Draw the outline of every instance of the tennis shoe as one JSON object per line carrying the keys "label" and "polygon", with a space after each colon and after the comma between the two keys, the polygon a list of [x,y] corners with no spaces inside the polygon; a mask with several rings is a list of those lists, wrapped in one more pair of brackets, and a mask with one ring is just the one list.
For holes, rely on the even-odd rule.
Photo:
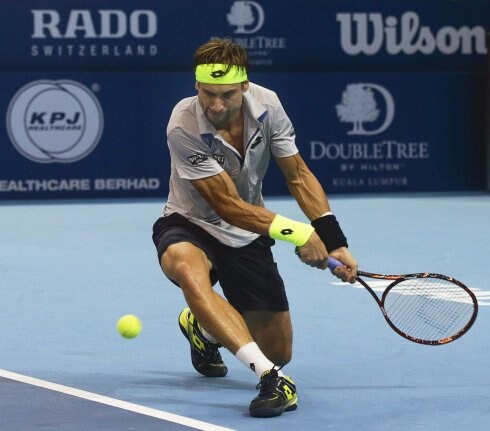
{"label": "tennis shoe", "polygon": [[218,350],[221,345],[217,343],[213,343],[207,340],[203,335],[199,324],[189,308],[185,308],[180,314],[178,320],[180,328],[184,336],[188,339],[190,346],[192,364],[196,371],[205,376],[210,377],[223,377],[227,375],[228,370],[222,359],[221,355]]}
{"label": "tennis shoe", "polygon": [[252,401],[249,407],[250,414],[255,417],[271,417],[281,415],[283,412],[296,410],[298,406],[298,398],[295,384],[290,377],[286,376],[282,377],[278,375],[279,368],[274,367],[264,372],[261,377],[256,389],[260,389],[259,395]]}

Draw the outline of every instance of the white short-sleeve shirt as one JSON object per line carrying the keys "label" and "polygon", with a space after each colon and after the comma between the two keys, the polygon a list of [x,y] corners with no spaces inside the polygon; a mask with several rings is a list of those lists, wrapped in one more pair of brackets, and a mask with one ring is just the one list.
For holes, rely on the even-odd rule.
{"label": "white short-sleeve shirt", "polygon": [[167,202],[162,215],[166,215],[176,212],[184,216],[190,221],[200,226],[221,242],[232,247],[242,247],[256,239],[259,235],[231,225],[224,221],[220,217],[193,186],[190,181],[210,177],[225,171],[231,176],[242,199],[254,205],[263,206],[262,184],[270,159],[270,154],[279,158],[295,155],[298,151],[296,146],[294,129],[277,96],[274,92],[251,82],[248,91],[244,93],[244,134],[245,156],[242,158],[238,151],[218,134],[215,128],[206,118],[196,96],[183,99],[173,109],[167,129],[167,136],[171,159],[171,172]]}

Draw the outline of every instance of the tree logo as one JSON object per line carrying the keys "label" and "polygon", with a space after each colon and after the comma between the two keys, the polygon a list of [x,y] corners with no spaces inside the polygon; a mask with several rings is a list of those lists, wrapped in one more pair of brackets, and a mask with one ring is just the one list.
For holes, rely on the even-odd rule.
{"label": "tree logo", "polygon": [[230,11],[227,15],[227,21],[232,26],[236,26],[235,34],[251,34],[257,32],[263,26],[265,18],[265,14],[261,5],[254,1],[235,1],[231,7]]}
{"label": "tree logo", "polygon": [[[383,132],[390,126],[393,120],[395,111],[395,106],[393,98],[387,89],[379,85],[372,83],[356,83],[347,85],[346,89],[342,95],[342,100],[340,104],[336,105],[337,114],[341,122],[346,122],[353,123],[353,129],[346,133],[350,135],[375,135]],[[363,123],[371,123],[377,121],[382,111],[377,105],[376,95],[380,95],[383,99],[384,103],[384,120],[379,127],[373,130],[366,130]]]}

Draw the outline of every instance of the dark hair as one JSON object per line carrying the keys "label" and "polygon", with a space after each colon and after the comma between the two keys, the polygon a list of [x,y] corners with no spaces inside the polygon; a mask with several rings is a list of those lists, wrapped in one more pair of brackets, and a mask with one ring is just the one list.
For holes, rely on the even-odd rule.
{"label": "dark hair", "polygon": [[241,46],[228,39],[222,38],[212,38],[210,41],[198,47],[194,55],[194,71],[199,64],[225,64],[230,66],[237,66],[241,69],[245,69],[246,73],[248,70],[248,56],[246,50]]}

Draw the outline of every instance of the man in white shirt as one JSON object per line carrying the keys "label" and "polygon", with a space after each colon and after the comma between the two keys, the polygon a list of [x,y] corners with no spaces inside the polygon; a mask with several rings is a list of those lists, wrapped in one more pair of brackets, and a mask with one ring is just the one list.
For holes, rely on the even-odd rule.
{"label": "man in white shirt", "polygon": [[[249,405],[251,416],[262,417],[276,416],[297,408],[298,401],[295,383],[280,370],[292,357],[292,328],[287,296],[271,252],[275,239],[287,241],[295,245],[299,257],[305,264],[326,270],[328,254],[345,264],[335,270],[335,275],[344,281],[354,282],[358,265],[347,247],[347,241],[330,207],[323,188],[301,158],[295,143],[294,129],[275,92],[249,82],[247,75],[248,63],[246,50],[226,39],[214,39],[197,49],[194,58],[197,96],[184,99],[175,106],[168,124],[167,134],[171,160],[170,192],[162,216],[154,223],[153,236],[162,269],[167,277],[181,288],[189,308],[184,309],[179,316],[179,327],[189,341],[193,366],[201,374],[212,377],[224,377],[228,371],[217,348],[224,346],[258,376],[260,393]],[[266,210],[262,196],[262,184],[271,154],[283,173],[291,193],[312,224],[295,221]],[[214,291],[212,286],[219,281],[226,299]]]}

